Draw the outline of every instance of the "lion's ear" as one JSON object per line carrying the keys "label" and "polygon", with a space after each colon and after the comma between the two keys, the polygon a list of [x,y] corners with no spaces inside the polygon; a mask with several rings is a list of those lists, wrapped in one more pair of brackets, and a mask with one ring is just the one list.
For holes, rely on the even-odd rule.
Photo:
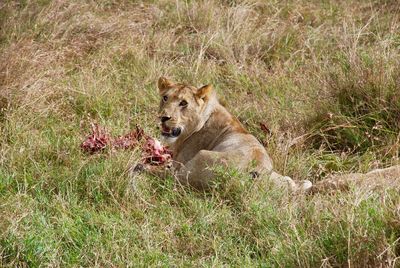
{"label": "lion's ear", "polygon": [[212,85],[206,85],[202,87],[197,90],[196,95],[199,98],[203,99],[209,96],[210,96],[210,95],[212,91]]}
{"label": "lion's ear", "polygon": [[162,94],[163,94],[165,90],[172,88],[174,85],[174,83],[166,78],[164,77],[160,77],[158,80],[158,85],[159,93]]}

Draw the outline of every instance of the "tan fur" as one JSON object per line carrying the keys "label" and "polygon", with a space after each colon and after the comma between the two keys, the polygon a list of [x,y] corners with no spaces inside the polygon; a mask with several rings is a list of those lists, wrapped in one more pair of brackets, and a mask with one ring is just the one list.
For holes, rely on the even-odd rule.
{"label": "tan fur", "polygon": [[[183,84],[176,84],[162,76],[158,81],[158,86],[161,99],[159,110],[160,119],[163,115],[171,118],[163,124],[169,128],[178,127],[183,129],[181,134],[175,138],[167,138],[163,141],[169,144],[173,152],[174,167],[170,170],[160,169],[145,169],[149,172],[159,176],[163,176],[171,172],[183,184],[190,185],[199,189],[206,189],[217,176],[213,170],[213,166],[230,166],[259,175],[261,177],[268,177],[274,184],[293,190],[300,190],[312,193],[327,193],[339,190],[346,190],[353,185],[359,188],[373,189],[379,187],[400,187],[400,165],[384,169],[377,169],[365,174],[357,173],[338,175],[332,175],[328,178],[313,185],[307,180],[297,184],[289,177],[280,175],[272,170],[272,162],[265,149],[242,125],[237,118],[230,114],[224,106],[220,104],[210,84],[199,88]],[[187,107],[183,108],[178,105],[184,99],[187,103]],[[167,101],[162,100],[164,96],[168,96]]]}
{"label": "tan fur", "polygon": [[[176,138],[169,137],[164,140],[169,145],[173,152],[175,175],[181,183],[189,185],[199,189],[206,189],[216,176],[211,167],[218,165],[234,167],[244,171],[250,171],[254,174],[268,174],[272,181],[279,185],[282,185],[291,189],[297,189],[296,185],[289,177],[285,177],[272,171],[272,162],[265,149],[253,135],[249,134],[236,118],[228,112],[226,108],[219,103],[215,93],[210,85],[197,88],[183,84],[176,84],[161,76],[158,82],[158,86],[161,99],[159,111],[160,118],[165,117],[171,118],[163,124],[168,128],[182,128],[182,133]],[[187,102],[187,107],[178,106],[183,100]]]}
{"label": "tan fur", "polygon": [[383,189],[391,188],[400,189],[400,165],[396,165],[387,168],[381,169],[376,169],[371,171],[367,173],[352,173],[348,174],[332,175],[328,178],[324,180],[318,182],[312,187],[311,192],[314,193],[331,193],[340,190],[340,191],[347,190],[351,187],[356,187],[359,189],[370,190],[374,190],[378,188],[385,188]]}

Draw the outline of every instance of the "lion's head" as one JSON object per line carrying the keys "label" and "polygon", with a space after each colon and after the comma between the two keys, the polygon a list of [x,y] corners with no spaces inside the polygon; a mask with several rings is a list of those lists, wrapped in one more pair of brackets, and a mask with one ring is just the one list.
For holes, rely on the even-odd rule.
{"label": "lion's head", "polygon": [[213,93],[212,86],[208,85],[198,88],[184,84],[174,83],[162,76],[158,81],[158,87],[161,98],[159,109],[159,118],[161,121],[161,134],[167,143],[172,143],[179,138],[187,136],[198,130],[203,126],[209,115],[211,102],[215,97]]}

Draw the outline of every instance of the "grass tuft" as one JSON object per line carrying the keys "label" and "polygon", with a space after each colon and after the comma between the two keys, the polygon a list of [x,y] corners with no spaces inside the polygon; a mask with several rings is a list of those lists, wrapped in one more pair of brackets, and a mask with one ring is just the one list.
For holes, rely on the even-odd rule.
{"label": "grass tuft", "polygon": [[333,151],[354,154],[363,154],[373,151],[380,160],[397,158],[399,154],[400,112],[400,87],[397,68],[386,70],[386,66],[377,59],[372,59],[365,55],[365,58],[358,58],[354,64],[344,60],[340,64],[341,69],[337,68],[335,72],[329,73],[327,81],[328,85],[327,96],[316,107],[315,115],[308,119],[307,125],[315,130],[309,140],[311,146],[317,149],[323,147]]}

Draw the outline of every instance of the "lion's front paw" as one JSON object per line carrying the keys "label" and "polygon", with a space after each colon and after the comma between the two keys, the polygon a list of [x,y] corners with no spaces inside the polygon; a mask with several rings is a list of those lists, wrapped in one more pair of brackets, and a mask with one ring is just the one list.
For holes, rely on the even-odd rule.
{"label": "lion's front paw", "polygon": [[144,164],[140,163],[138,163],[133,169],[132,171],[135,173],[140,173],[144,171],[145,169],[146,171],[146,168]]}

